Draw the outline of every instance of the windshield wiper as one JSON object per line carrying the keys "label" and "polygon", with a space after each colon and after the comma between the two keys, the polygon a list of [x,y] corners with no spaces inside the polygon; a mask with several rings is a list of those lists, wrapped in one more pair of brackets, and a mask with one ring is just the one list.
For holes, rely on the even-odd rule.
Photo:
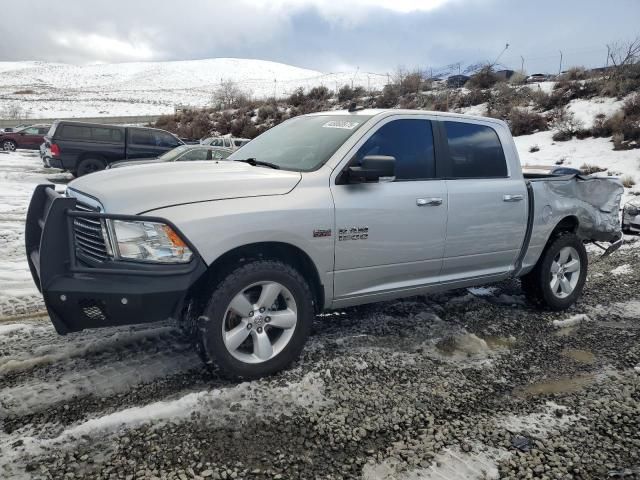
{"label": "windshield wiper", "polygon": [[266,166],[275,169],[281,169],[279,168],[281,167],[274,163],[257,160],[256,158],[246,158],[248,159],[243,159],[233,160],[235,161],[247,163],[253,166]]}

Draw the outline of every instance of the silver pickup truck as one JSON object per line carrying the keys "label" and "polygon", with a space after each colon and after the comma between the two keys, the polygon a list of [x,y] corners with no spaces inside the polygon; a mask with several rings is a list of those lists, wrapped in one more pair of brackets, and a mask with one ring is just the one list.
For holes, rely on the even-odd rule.
{"label": "silver pickup truck", "polygon": [[62,196],[49,185],[37,186],[27,215],[26,248],[33,277],[43,295],[51,320],[60,334],[89,328],[175,319],[194,331],[195,343],[206,361],[239,378],[262,377],[285,367],[300,354],[316,314],[321,311],[521,277],[523,290],[531,301],[548,309],[565,309],[575,302],[584,286],[587,270],[586,242],[607,242],[609,253],[622,243],[619,207],[623,188],[617,180],[572,176],[534,175],[523,177],[516,147],[506,124],[498,120],[436,112],[395,110],[359,110],[327,112],[296,117],[266,132],[223,161],[152,164],[100,172],[73,181]]}

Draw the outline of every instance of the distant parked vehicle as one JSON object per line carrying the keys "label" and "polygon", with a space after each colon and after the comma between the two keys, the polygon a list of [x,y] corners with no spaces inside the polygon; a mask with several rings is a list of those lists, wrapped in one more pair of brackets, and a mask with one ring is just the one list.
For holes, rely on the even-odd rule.
{"label": "distant parked vehicle", "polygon": [[107,168],[115,168],[145,164],[182,161],[224,160],[233,153],[233,150],[227,148],[206,146],[202,145],[181,145],[165,153],[159,157],[135,160],[124,160],[111,163]]}
{"label": "distant parked vehicle", "polygon": [[0,133],[0,145],[4,151],[13,151],[18,148],[31,149],[38,149],[44,140],[44,137],[47,133],[50,127],[49,125],[34,125],[12,132],[6,132]]}
{"label": "distant parked vehicle", "polygon": [[550,75],[538,73],[537,74],[533,74],[528,77],[527,76],[526,82],[529,83],[535,83],[542,82],[550,80]]}
{"label": "distant parked vehicle", "polygon": [[76,177],[104,169],[110,164],[117,161],[131,159],[147,159],[151,157],[157,157],[170,150],[184,143],[172,133],[157,129],[136,127],[126,127],[68,121],[55,121],[44,140],[45,146],[42,156],[45,165],[69,171]]}
{"label": "distant parked vehicle", "polygon": [[0,130],[0,132],[8,133],[12,133],[23,129],[32,125],[29,124],[20,124],[14,127],[7,127],[3,129],[5,130]]}
{"label": "distant parked vehicle", "polygon": [[212,146],[219,147],[231,148],[233,151],[238,149],[250,141],[250,139],[230,137],[210,137],[206,138],[200,142],[203,145],[208,145]]}

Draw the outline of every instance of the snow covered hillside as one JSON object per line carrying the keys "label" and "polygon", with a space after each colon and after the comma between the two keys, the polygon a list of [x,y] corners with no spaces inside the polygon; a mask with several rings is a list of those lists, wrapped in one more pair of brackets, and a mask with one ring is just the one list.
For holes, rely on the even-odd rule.
{"label": "snow covered hillside", "polygon": [[262,60],[221,58],[203,60],[86,65],[82,66],[43,62],[0,62],[0,114],[16,104],[31,118],[136,115],[172,113],[176,105],[205,106],[211,102],[212,93],[222,81],[231,80],[255,97],[286,96],[299,86],[307,88],[323,85],[333,90],[345,84],[351,84],[380,89],[386,82],[386,76],[361,72],[325,73]]}

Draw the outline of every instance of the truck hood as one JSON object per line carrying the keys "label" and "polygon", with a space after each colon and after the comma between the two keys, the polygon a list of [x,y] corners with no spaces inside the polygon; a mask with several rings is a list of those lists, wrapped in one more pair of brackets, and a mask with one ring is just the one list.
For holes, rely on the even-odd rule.
{"label": "truck hood", "polygon": [[110,169],[88,175],[72,181],[69,186],[71,196],[77,196],[75,192],[91,197],[99,202],[106,212],[120,214],[138,214],[169,206],[198,202],[238,198],[285,194],[291,191],[301,179],[301,173],[277,170],[266,167],[252,166],[243,162],[229,161],[194,161],[192,162],[173,162],[135,165],[125,168]]}

